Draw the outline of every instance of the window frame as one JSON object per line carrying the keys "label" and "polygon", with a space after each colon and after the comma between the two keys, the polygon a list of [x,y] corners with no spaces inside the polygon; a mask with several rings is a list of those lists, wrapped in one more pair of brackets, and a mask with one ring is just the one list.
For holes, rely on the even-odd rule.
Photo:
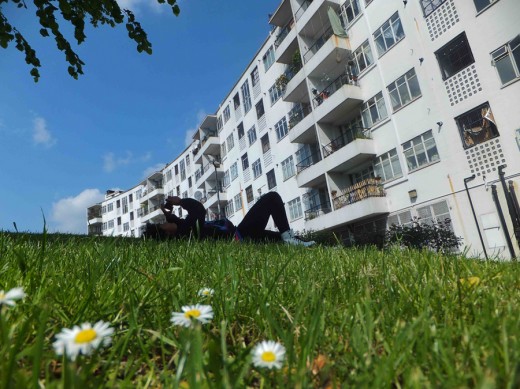
{"label": "window frame", "polygon": [[[426,18],[440,7],[443,5],[446,0],[420,0],[420,4],[421,8],[423,11],[424,18]],[[429,3],[426,5],[425,7],[425,3]],[[429,12],[426,10],[429,9]]]}
{"label": "window frame", "polygon": [[287,120],[285,116],[283,116],[275,125],[275,130],[277,137],[278,142],[280,141],[288,135],[289,131]]}
{"label": "window frame", "polygon": [[[492,112],[489,102],[486,102],[476,107],[475,107],[454,118],[457,124],[463,147],[466,150],[500,136],[500,134],[494,118]],[[470,124],[479,123],[480,121],[483,125],[480,130],[475,134],[469,134],[473,131],[467,129],[466,124]],[[485,130],[490,132],[491,136],[489,137],[484,136],[481,140],[477,142],[480,132],[484,130],[484,124],[485,122],[487,128]],[[483,115],[484,109],[488,111]],[[489,120],[485,118],[489,116]],[[471,138],[471,136],[475,136],[475,138]],[[479,110],[481,114],[478,114]],[[472,143],[469,143],[470,139]]]}
{"label": "window frame", "polygon": [[[271,190],[277,186],[276,179],[276,175],[274,167],[273,169],[266,173],[266,174],[268,189],[269,190]],[[274,186],[273,184],[274,182]]]}
{"label": "window frame", "polygon": [[282,171],[283,181],[285,181],[294,176],[295,176],[296,172],[295,164],[294,163],[294,159],[293,155],[291,155],[281,162],[281,167]]}
{"label": "window frame", "polygon": [[[465,32],[464,31],[444,45],[434,53],[436,57],[443,81],[452,77],[475,62],[474,56]],[[464,42],[466,44],[463,51]]]}
{"label": "window frame", "polygon": [[[501,82],[502,86],[506,85],[520,78],[520,34],[515,37],[505,44],[496,49],[490,53],[492,60],[492,64],[495,68]],[[505,81],[504,81],[497,64],[506,58],[509,59],[509,63],[515,75],[516,76]],[[518,53],[518,64],[517,62],[517,58],[515,58],[515,51],[519,52]],[[513,49],[512,45],[517,44]],[[503,53],[499,53],[500,50]],[[497,54],[495,57],[495,52]]]}
{"label": "window frame", "polygon": [[[382,24],[373,34],[373,38],[375,43],[379,58],[387,52],[392,48],[398,43],[406,37],[400,18],[397,10],[393,15]],[[393,43],[387,45],[384,32],[390,29],[392,36]],[[379,48],[378,41],[379,36],[383,38],[382,42],[384,42],[385,49],[381,52]],[[396,33],[400,31],[401,32],[400,36]],[[389,39],[387,35],[386,39]],[[396,23],[398,20],[398,24]]]}
{"label": "window frame", "polygon": [[[379,177],[380,177],[382,182],[387,182],[391,180],[399,178],[403,176],[402,165],[401,167],[399,156],[396,147],[376,157],[373,163],[374,169],[374,174]],[[391,170],[391,176],[386,175],[387,169],[384,168],[387,167]],[[399,169],[395,169],[395,165],[397,165]],[[398,172],[395,170],[399,170]]]}
{"label": "window frame", "polygon": [[[414,68],[413,68],[407,72],[403,75],[387,86],[387,91],[388,91],[393,112],[395,112],[404,106],[412,102],[422,96],[422,91],[421,91],[417,75]],[[414,80],[414,84],[418,87],[416,89],[420,93],[414,96],[412,93],[411,83],[410,80]],[[394,106],[392,97],[395,96],[394,91],[396,91],[399,98],[399,104]],[[403,99],[403,86],[405,86],[408,94],[409,100],[405,101]],[[393,85],[395,89],[390,89]]]}
{"label": "window frame", "polygon": [[[371,128],[382,121],[388,118],[388,110],[386,107],[386,103],[382,91],[381,91],[375,95],[362,104],[361,115],[364,128]],[[379,120],[373,121],[373,113],[377,113],[378,119]],[[383,107],[384,109],[384,115],[382,115]],[[370,123],[368,123],[367,119],[370,119]]]}
{"label": "window frame", "polygon": [[299,196],[287,202],[289,220],[292,221],[296,220],[303,217],[303,211],[302,204],[300,196]]}
{"label": "window frame", "polygon": [[[408,170],[408,172],[412,172],[424,167],[432,164],[440,160],[440,158],[435,139],[433,135],[433,131],[431,129],[407,141],[402,144],[402,148]],[[410,168],[409,156],[413,154],[407,153],[412,150],[416,165]],[[421,163],[418,157],[423,153],[425,157],[424,162]],[[426,147],[427,142],[428,144],[431,139],[433,142],[433,147]],[[432,156],[429,155],[430,150],[435,150],[435,152],[431,152]],[[418,153],[416,152],[422,148],[422,153]],[[430,136],[426,138],[427,134]],[[408,147],[404,145],[410,145]]]}
{"label": "window frame", "polygon": [[256,129],[254,124],[247,132],[248,140],[250,146],[256,142],[257,138]]}
{"label": "window frame", "polygon": [[[358,75],[375,63],[374,58],[369,40],[368,39],[360,45],[353,53],[354,61],[355,64],[354,75]],[[362,58],[365,65],[361,69],[359,58]],[[371,58],[367,57],[368,52]]]}
{"label": "window frame", "polygon": [[262,171],[261,160],[259,157],[256,161],[254,161],[252,165],[251,164],[254,180],[262,175]]}

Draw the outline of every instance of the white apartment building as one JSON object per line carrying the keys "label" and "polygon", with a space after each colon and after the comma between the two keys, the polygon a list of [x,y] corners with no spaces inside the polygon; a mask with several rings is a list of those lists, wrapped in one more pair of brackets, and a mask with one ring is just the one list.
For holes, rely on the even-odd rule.
{"label": "white apartment building", "polygon": [[410,224],[417,216],[421,222],[437,223],[449,217],[453,231],[461,237],[470,254],[507,259],[519,255],[520,213],[517,200],[520,171],[520,52],[519,0],[283,0],[270,17],[271,33],[213,115],[206,116],[189,147],[163,169],[127,192],[110,193],[102,203],[88,208],[89,233],[139,236],[142,223],[163,221],[159,205],[167,194],[200,199],[208,210],[208,219],[224,215],[237,224],[262,193],[277,190],[285,201],[292,229],[334,231],[344,242],[361,241],[381,233],[389,224]]}

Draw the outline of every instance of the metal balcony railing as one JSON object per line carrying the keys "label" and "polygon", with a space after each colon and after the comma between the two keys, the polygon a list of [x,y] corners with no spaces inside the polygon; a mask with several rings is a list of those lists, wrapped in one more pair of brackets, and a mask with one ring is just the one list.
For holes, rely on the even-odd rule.
{"label": "metal balcony railing", "polygon": [[298,21],[311,4],[313,0],[305,0],[295,13],[295,20]]}
{"label": "metal balcony railing", "polygon": [[333,203],[336,210],[353,203],[361,201],[367,198],[376,197],[385,197],[385,192],[380,177],[376,177],[363,180],[341,191],[342,194],[333,198]]}
{"label": "metal balcony railing", "polygon": [[357,139],[372,139],[370,130],[362,127],[350,127],[338,137],[334,139],[329,143],[323,146],[323,153],[324,157],[326,157]]}
{"label": "metal balcony railing", "polygon": [[89,210],[88,213],[88,220],[90,220],[96,218],[102,218],[102,214],[101,209],[97,210]]}
{"label": "metal balcony railing", "polygon": [[326,203],[315,205],[317,206],[312,207],[305,211],[305,220],[311,220],[316,218],[320,216],[331,212],[332,210],[331,206],[329,201],[325,202]]}
{"label": "metal balcony railing", "polygon": [[292,29],[292,27],[293,21],[291,20],[286,26],[282,28],[276,37],[274,44],[275,48],[278,48],[287,36]]}
{"label": "metal balcony railing", "polygon": [[333,31],[331,27],[329,27],[310,47],[307,51],[303,56],[303,60],[306,64],[319,50],[328,40],[333,34]]}
{"label": "metal balcony railing", "polygon": [[289,124],[288,122],[289,129],[293,128],[295,126],[301,121],[312,111],[310,105],[308,104],[302,104],[300,103],[296,105],[290,110],[288,115],[289,119]]}
{"label": "metal balcony railing", "polygon": [[200,147],[202,147],[207,140],[211,137],[215,137],[218,135],[217,131],[213,130],[208,130],[205,135],[201,140]]}
{"label": "metal balcony railing", "polygon": [[299,173],[320,161],[321,161],[321,156],[319,152],[315,152],[308,157],[304,159],[299,163],[296,165],[297,169],[297,173]]}
{"label": "metal balcony railing", "polygon": [[345,72],[338,77],[334,80],[321,91],[316,90],[318,89],[313,89],[312,92],[314,96],[313,101],[313,106],[316,107],[320,105],[327,99],[331,96],[344,85],[357,85],[357,81],[356,81],[354,76],[350,74]]}

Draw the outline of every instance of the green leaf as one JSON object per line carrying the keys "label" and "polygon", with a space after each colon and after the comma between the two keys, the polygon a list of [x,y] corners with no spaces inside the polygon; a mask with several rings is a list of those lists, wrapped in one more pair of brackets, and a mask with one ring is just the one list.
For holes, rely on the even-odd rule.
{"label": "green leaf", "polygon": [[48,31],[46,30],[48,29],[43,28],[41,29],[40,30],[40,34],[44,37],[48,37],[49,35]]}

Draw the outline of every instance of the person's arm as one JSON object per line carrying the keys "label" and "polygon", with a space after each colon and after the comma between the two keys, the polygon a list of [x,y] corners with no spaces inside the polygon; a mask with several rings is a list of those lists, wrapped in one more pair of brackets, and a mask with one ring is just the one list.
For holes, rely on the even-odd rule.
{"label": "person's arm", "polygon": [[187,215],[185,219],[179,218],[173,214],[171,216],[176,218],[178,221],[172,221],[178,225],[178,235],[188,235],[192,232],[197,233],[197,222],[199,225],[199,229],[203,228],[206,212],[204,206],[197,200],[190,198],[181,198],[177,196],[170,196],[166,199],[166,203],[175,206],[180,206],[187,211]]}
{"label": "person's arm", "polygon": [[170,196],[166,198],[165,203],[160,206],[161,209],[168,223],[174,223],[178,224],[182,219],[181,219],[173,213],[173,206],[176,205],[180,205],[180,198],[179,198],[175,196]]}

